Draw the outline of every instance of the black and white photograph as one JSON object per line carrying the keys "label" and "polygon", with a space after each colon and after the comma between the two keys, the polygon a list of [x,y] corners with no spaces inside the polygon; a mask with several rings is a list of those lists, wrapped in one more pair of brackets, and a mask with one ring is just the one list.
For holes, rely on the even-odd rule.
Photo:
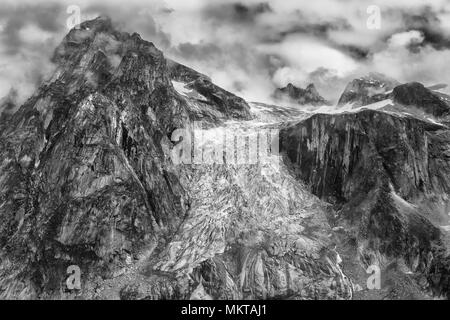
{"label": "black and white photograph", "polygon": [[425,300],[444,301],[450,299],[450,0],[37,0],[0,0],[0,300],[140,300],[156,309],[163,299],[168,319],[244,319],[281,318],[279,309],[300,309],[305,300],[343,300],[379,300]]}

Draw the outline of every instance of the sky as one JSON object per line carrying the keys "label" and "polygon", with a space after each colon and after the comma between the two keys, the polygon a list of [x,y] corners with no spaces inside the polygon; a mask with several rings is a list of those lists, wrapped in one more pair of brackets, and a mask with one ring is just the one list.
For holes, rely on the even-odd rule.
{"label": "sky", "polygon": [[54,67],[49,61],[54,49],[69,30],[68,22],[73,20],[73,8],[80,8],[81,20],[92,19],[99,15],[109,15],[120,31],[137,32],[145,39],[151,41],[169,57],[210,76],[215,83],[251,101],[271,102],[270,97],[274,89],[291,83],[302,88],[313,82],[324,97],[335,102],[349,81],[373,72],[382,73],[401,82],[419,81],[427,85],[450,83],[450,0],[307,0],[228,1],[224,0],[126,0],[56,1],[0,0],[0,97],[5,96],[14,87],[22,100],[30,96],[38,85],[51,74]]}

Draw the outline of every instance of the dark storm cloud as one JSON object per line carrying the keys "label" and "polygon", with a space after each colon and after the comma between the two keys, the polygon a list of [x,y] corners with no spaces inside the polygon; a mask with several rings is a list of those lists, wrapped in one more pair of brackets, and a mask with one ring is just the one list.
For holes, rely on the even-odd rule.
{"label": "dark storm cloud", "polygon": [[219,23],[226,23],[230,22],[237,23],[243,23],[248,24],[253,23],[256,18],[260,15],[265,13],[272,12],[272,8],[268,3],[264,2],[249,5],[239,2],[233,3],[214,3],[207,5],[203,10],[203,17],[209,20],[213,20]]}
{"label": "dark storm cloud", "polygon": [[208,60],[216,59],[220,55],[222,54],[222,49],[215,44],[211,43],[206,43],[194,44],[187,42],[186,43],[182,43],[178,45],[172,49],[172,53],[178,56],[180,56],[188,60],[195,60],[199,59]]}
{"label": "dark storm cloud", "polygon": [[155,10],[149,5],[149,7],[143,6],[128,5],[124,3],[119,6],[112,6],[105,3],[98,3],[85,7],[83,10],[89,18],[93,18],[100,15],[110,17],[115,25],[116,28],[122,31],[126,31],[131,33],[136,32],[140,34],[142,38],[154,42],[160,49],[164,50],[168,49],[171,45],[170,35],[162,31],[154,19],[153,15],[157,13],[159,14],[168,15],[172,13],[174,9],[166,8]]}
{"label": "dark storm cloud", "polygon": [[32,4],[15,6],[3,5],[2,9],[0,12],[0,18],[4,23],[1,40],[3,45],[4,52],[10,54],[17,54],[20,50],[22,46],[27,45],[21,38],[19,33],[21,29],[28,25],[32,25],[36,26],[42,30],[51,33],[56,33],[64,28],[63,20],[59,19],[58,18],[64,10],[63,5],[56,3],[52,3],[48,4]]}
{"label": "dark storm cloud", "polygon": [[226,45],[219,46],[214,43],[206,43],[202,42],[197,44],[189,43],[182,43],[176,46],[172,47],[169,51],[170,54],[189,62],[193,63],[198,62],[202,62],[206,64],[213,64],[217,68],[225,67],[231,64],[232,65],[246,72],[252,72],[256,67],[269,72],[269,73],[275,71],[280,65],[274,66],[274,59],[271,59],[271,55],[258,54],[250,47],[245,44],[239,43],[233,43]]}
{"label": "dark storm cloud", "polygon": [[8,23],[21,23],[22,25],[26,23],[34,23],[42,29],[48,31],[57,31],[61,29],[60,20],[56,19],[65,8],[64,6],[56,2],[52,3],[43,3],[16,5],[12,6],[4,3],[0,12],[0,19],[8,19]]}
{"label": "dark storm cloud", "polygon": [[364,60],[369,58],[370,56],[370,49],[353,45],[336,45],[335,48],[336,48],[347,54],[356,60]]}
{"label": "dark storm cloud", "polygon": [[293,14],[289,24],[280,26],[273,26],[273,30],[277,32],[278,40],[281,40],[288,36],[295,34],[301,34],[310,35],[319,38],[324,39],[328,39],[330,31],[346,30],[350,30],[352,27],[345,18],[334,18],[327,20],[322,20],[318,17],[308,15],[300,10],[296,10]]}
{"label": "dark storm cloud", "polygon": [[421,45],[430,45],[438,50],[450,48],[450,40],[441,26],[441,22],[434,11],[430,7],[426,7],[416,14],[404,13],[403,18],[406,30],[416,30],[421,32],[424,38],[424,39]]}
{"label": "dark storm cloud", "polygon": [[394,8],[384,11],[384,17],[389,20],[398,20],[399,24],[397,27],[390,30],[383,35],[382,41],[386,41],[394,35],[402,32],[415,31],[420,32],[423,37],[423,41],[409,45],[409,48],[413,54],[420,51],[420,49],[426,46],[430,46],[437,50],[450,49],[450,43],[449,30],[445,30],[442,25],[443,20],[438,17],[440,11],[430,6],[425,5],[414,8]]}
{"label": "dark storm cloud", "polygon": [[292,11],[285,21],[279,19],[273,24],[268,24],[263,21],[260,22],[256,20],[263,15],[270,16],[275,16],[279,13],[271,7],[269,3],[265,2],[249,4],[244,4],[239,2],[229,3],[213,2],[205,7],[202,12],[202,18],[211,23],[212,27],[221,26],[228,26],[234,24],[242,25],[243,32],[252,32],[254,36],[262,42],[279,42],[290,35],[297,34],[302,34],[309,35],[321,38],[327,38],[329,31],[344,30],[352,28],[345,18],[335,18],[328,20],[322,20],[318,17],[308,15],[299,9]]}
{"label": "dark storm cloud", "polygon": [[65,6],[57,2],[39,2],[18,3],[11,2],[2,4],[0,15],[0,96],[5,95],[10,89],[17,90],[20,103],[27,98],[43,80],[50,75],[54,67],[50,61],[50,57],[65,31]]}

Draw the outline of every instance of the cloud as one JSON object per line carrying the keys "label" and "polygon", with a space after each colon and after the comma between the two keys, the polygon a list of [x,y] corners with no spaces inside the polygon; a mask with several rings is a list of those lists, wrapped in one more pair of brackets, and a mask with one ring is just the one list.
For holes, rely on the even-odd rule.
{"label": "cloud", "polygon": [[392,49],[398,47],[407,47],[407,46],[420,44],[424,41],[424,37],[422,33],[416,30],[413,30],[409,31],[395,34],[390,37],[388,41],[388,49]]}
{"label": "cloud", "polygon": [[[237,2],[209,2],[207,6],[196,6],[194,12],[200,12],[201,23],[185,31],[186,35],[193,34],[190,42],[184,42],[178,49],[190,49],[171,52],[174,58],[195,66],[209,73],[215,81],[231,90],[247,95],[246,89],[257,83],[266,89],[267,93],[255,98],[266,100],[270,98],[269,93],[276,87],[285,85],[290,82],[303,86],[316,81],[317,86],[329,100],[336,101],[348,81],[375,71],[392,76],[401,81],[443,82],[443,72],[430,71],[439,69],[436,64],[440,65],[441,70],[449,70],[441,59],[432,65],[425,56],[446,56],[448,32],[443,22],[450,10],[447,1],[428,1],[425,6],[422,1],[372,1],[348,0],[344,2],[327,0],[317,2],[303,1],[268,1],[264,2],[267,10],[243,10],[250,15],[244,19],[233,9]],[[381,29],[368,29],[366,25],[368,16],[366,10],[369,5],[378,5],[381,11]],[[422,59],[430,69],[420,68],[421,72],[413,72],[408,63],[418,64]],[[246,8],[254,8],[262,2],[249,1]]]}
{"label": "cloud", "polygon": [[[67,32],[66,21],[69,15],[66,11],[69,5],[79,5],[84,19],[91,18],[101,14],[109,15],[120,30],[140,33],[143,38],[153,42],[170,57],[209,75],[216,83],[251,100],[269,101],[273,90],[290,82],[303,86],[313,81],[327,99],[335,101],[349,80],[374,72],[384,73],[401,81],[419,81],[429,83],[450,82],[448,63],[450,45],[450,3],[446,0],[397,0],[346,0],[296,1],[274,0],[192,0],[188,1],[168,0],[101,0],[21,1],[3,0],[0,18],[0,97],[8,92],[11,87],[17,87],[22,97],[31,94],[35,87],[52,69],[49,59],[53,50]],[[368,16],[366,9],[370,5],[377,5],[381,11],[381,29],[368,29],[366,24]]]}
{"label": "cloud", "polygon": [[82,18],[87,19],[103,14],[110,15],[120,29],[140,32],[144,38],[152,39],[163,49],[167,49],[170,45],[169,36],[161,30],[153,18],[153,15],[163,15],[171,13],[163,11],[164,5],[147,7],[141,2],[131,0],[126,3],[115,1],[110,2],[100,1],[16,1],[4,1],[0,14],[0,97],[5,96],[11,88],[17,89],[20,103],[30,96],[41,82],[50,76],[55,66],[50,62],[50,58],[53,54],[54,50],[68,31],[67,26],[67,20],[70,15],[67,11],[68,6],[79,5],[81,9]]}
{"label": "cloud", "polygon": [[210,4],[205,6],[202,11],[202,15],[204,19],[210,20],[217,24],[222,23],[230,23],[251,24],[255,23],[255,20],[261,15],[272,12],[272,8],[267,2],[253,3],[247,4],[239,2],[229,3],[217,3],[213,2]]}
{"label": "cloud", "polygon": [[444,49],[438,50],[431,44],[426,42],[426,38],[421,31],[414,30],[404,32],[392,35],[388,41],[388,45],[386,49],[375,54],[371,62],[370,68],[376,70],[384,70],[385,74],[402,82],[406,82],[419,80],[426,85],[432,85],[438,83],[450,83],[450,77],[449,70],[444,61],[449,61],[450,57],[450,49]]}

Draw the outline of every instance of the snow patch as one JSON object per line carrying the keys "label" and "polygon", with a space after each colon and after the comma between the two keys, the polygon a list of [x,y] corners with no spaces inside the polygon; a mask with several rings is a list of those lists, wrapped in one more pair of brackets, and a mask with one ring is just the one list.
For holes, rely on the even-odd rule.
{"label": "snow patch", "polygon": [[442,125],[442,124],[438,122],[431,118],[426,118],[426,119],[434,124],[441,125]]}
{"label": "snow patch", "polygon": [[313,111],[313,113],[318,113],[335,114],[347,112],[355,113],[365,109],[376,110],[380,109],[382,108],[393,104],[393,101],[390,99],[387,99],[371,104],[355,108],[353,103],[348,103],[338,108],[334,106],[323,106]]}
{"label": "snow patch", "polygon": [[393,101],[390,99],[387,99],[371,104],[357,108],[358,110],[365,109],[377,110],[390,105],[393,105]]}
{"label": "snow patch", "polygon": [[389,184],[391,191],[391,196],[394,201],[398,204],[411,209],[416,209],[416,207],[410,203],[405,200],[400,196],[396,193],[392,185],[393,184]]}
{"label": "snow patch", "polygon": [[189,90],[185,88],[186,84],[185,83],[172,80],[173,87],[174,87],[177,92],[183,95],[187,95],[187,92],[188,94],[190,90]]}

